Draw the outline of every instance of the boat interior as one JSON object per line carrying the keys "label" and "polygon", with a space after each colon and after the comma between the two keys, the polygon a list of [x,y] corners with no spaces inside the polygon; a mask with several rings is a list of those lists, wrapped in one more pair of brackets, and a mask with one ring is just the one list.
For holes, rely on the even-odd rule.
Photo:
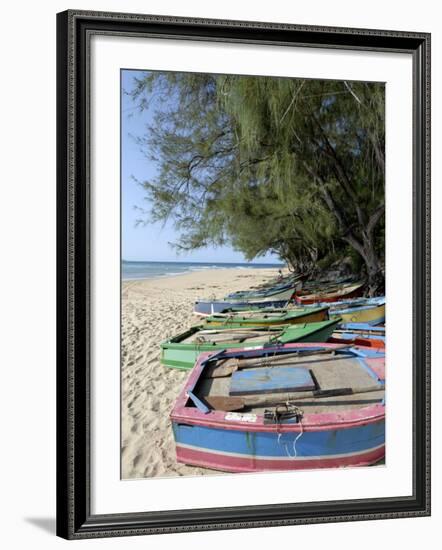
{"label": "boat interior", "polygon": [[[265,357],[250,357],[225,353],[223,358],[210,360],[205,366],[199,379],[192,393],[211,409],[259,414],[269,418],[275,415],[290,421],[290,411],[298,410],[305,414],[328,412],[341,412],[366,407],[370,405],[383,403],[385,395],[385,386],[380,374],[368,366],[364,359],[354,355],[349,348],[337,352],[327,349],[312,351],[274,353]],[[190,399],[188,406],[194,406]]]}
{"label": "boat interior", "polygon": [[238,343],[254,341],[259,341],[261,342],[271,338],[278,338],[287,326],[283,325],[277,328],[276,330],[272,328],[264,328],[258,329],[243,327],[245,328],[219,329],[206,329],[198,330],[189,334],[182,339],[180,339],[180,343],[189,343],[193,344],[210,343],[215,343],[219,344],[224,343]]}

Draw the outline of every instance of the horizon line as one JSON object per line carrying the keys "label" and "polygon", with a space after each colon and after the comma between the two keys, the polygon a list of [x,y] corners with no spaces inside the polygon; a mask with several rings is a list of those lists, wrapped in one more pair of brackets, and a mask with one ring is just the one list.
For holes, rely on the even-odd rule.
{"label": "horizon line", "polygon": [[224,261],[188,261],[182,260],[184,261],[174,260],[134,260],[122,259],[121,262],[140,263],[147,263],[145,262],[154,263],[184,263],[207,264],[213,263],[224,264],[249,264],[272,265],[285,265],[285,262],[258,262],[236,261],[232,261],[228,262]]}

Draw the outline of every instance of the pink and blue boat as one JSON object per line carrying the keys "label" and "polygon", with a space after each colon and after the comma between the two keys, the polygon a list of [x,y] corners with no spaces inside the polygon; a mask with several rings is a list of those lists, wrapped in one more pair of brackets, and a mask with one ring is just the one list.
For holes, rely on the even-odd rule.
{"label": "pink and blue boat", "polygon": [[365,466],[380,462],[385,457],[385,355],[383,350],[332,344],[299,343],[284,345],[270,349],[223,350],[215,354],[207,353],[200,355],[171,413],[177,460],[186,464],[229,472],[248,472]]}

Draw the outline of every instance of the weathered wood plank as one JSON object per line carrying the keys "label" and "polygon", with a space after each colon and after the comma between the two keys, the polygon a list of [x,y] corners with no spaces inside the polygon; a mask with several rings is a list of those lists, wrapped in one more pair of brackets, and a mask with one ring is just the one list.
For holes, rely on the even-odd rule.
{"label": "weathered wood plank", "polygon": [[315,387],[315,383],[308,369],[297,367],[288,367],[271,367],[255,369],[249,369],[237,371],[232,374],[229,395],[236,395],[259,394],[293,391],[298,391],[313,390]]}

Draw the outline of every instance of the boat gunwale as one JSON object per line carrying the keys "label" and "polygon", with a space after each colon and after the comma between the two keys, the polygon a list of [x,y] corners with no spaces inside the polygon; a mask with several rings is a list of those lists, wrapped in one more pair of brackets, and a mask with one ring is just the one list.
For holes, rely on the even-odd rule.
{"label": "boat gunwale", "polygon": [[[182,339],[186,338],[194,334],[203,330],[222,331],[227,331],[233,327],[216,326],[211,329],[204,325],[198,324],[190,327],[186,331],[161,342],[160,345],[165,350],[167,345],[178,345],[187,346],[191,345],[198,346],[196,344],[191,342],[183,343]],[[247,327],[247,330],[267,331],[271,333],[282,333],[289,325],[285,324],[273,327]],[[205,342],[198,345],[199,347],[206,345],[213,345],[217,343]]]}
{"label": "boat gunwale", "polygon": [[340,290],[336,290],[327,292],[322,292],[320,291],[307,294],[295,294],[295,298],[297,303],[306,305],[318,303],[322,302],[326,302],[332,298],[337,298],[336,302],[340,300],[338,299],[343,296],[350,296],[356,292],[363,289],[366,283],[361,283],[359,284],[351,285]]}
{"label": "boat gunwale", "polygon": [[[300,330],[301,326],[317,324],[322,324],[313,331],[308,333],[309,337],[333,325],[339,326],[340,317],[323,321],[312,323],[288,324],[264,327],[244,327],[244,329],[261,331],[266,330],[270,333],[279,333],[275,340],[265,340],[264,336],[260,343],[256,342],[251,343],[257,347],[273,346],[278,344],[277,338],[281,337],[287,332]],[[161,349],[170,349],[170,345],[175,349],[181,349],[186,350],[193,346],[202,349],[206,346],[218,346],[217,342],[205,342],[197,344],[192,342],[185,342],[177,341],[178,338],[184,339],[196,333],[197,329],[206,330],[228,330],[233,328],[228,326],[219,326],[209,329],[203,325],[195,325],[183,333],[162,342],[160,344]],[[239,346],[244,346],[245,342],[239,342],[237,348],[232,341],[231,343],[226,344],[225,350],[229,345],[233,349],[243,349]],[[181,348],[177,346],[182,346]]]}
{"label": "boat gunwale", "polygon": [[335,308],[330,307],[330,315],[338,315],[349,314],[364,311],[373,311],[385,309],[385,302],[384,304],[359,306],[342,308],[337,307]]}
{"label": "boat gunwale", "polygon": [[385,339],[362,337],[358,336],[347,338],[336,336],[336,337],[332,335],[329,340],[330,343],[341,344],[346,344],[364,347],[368,347],[374,349],[385,349]]}
{"label": "boat gunwale", "polygon": [[237,298],[235,298],[231,295],[227,295],[224,299],[233,301],[242,300],[244,297],[248,302],[247,298],[265,298],[279,294],[285,294],[292,290],[292,296],[296,291],[297,284],[286,285],[279,288],[274,288],[265,292],[261,292],[257,291],[256,292],[250,291],[245,291],[250,293],[239,294]]}
{"label": "boat gunwale", "polygon": [[[375,307],[381,305],[386,305],[386,298],[384,294],[383,296],[369,297],[361,297],[351,298],[340,300],[335,301],[337,302],[324,302],[324,304],[321,304],[321,302],[316,303],[316,305],[327,305],[331,310],[335,307],[341,307],[354,305],[354,307],[367,306]],[[305,307],[309,307],[308,303]],[[310,305],[311,308],[315,306]]]}
{"label": "boat gunwale", "polygon": [[196,299],[194,305],[193,314],[198,316],[205,317],[212,315],[211,311],[206,312],[197,310],[198,307],[208,307],[212,308],[216,305],[220,305],[220,311],[214,313],[221,313],[233,307],[244,307],[248,306],[267,307],[278,307],[283,308],[288,306],[292,298],[286,299],[262,301],[263,300],[253,301],[242,301],[238,302],[213,298],[215,299]]}
{"label": "boat gunwale", "polygon": [[385,336],[386,330],[383,326],[372,325],[366,322],[347,322],[340,324],[340,330],[359,331],[364,331],[379,332],[379,334]]}
{"label": "boat gunwale", "polygon": [[288,283],[283,285],[270,287],[271,288],[261,290],[257,290],[239,291],[226,295],[226,299],[231,299],[237,296],[240,298],[250,296],[256,296],[254,295],[262,296],[266,295],[270,293],[274,293],[283,291],[288,290],[297,286],[297,285],[292,283]]}
{"label": "boat gunwale", "polygon": [[[264,424],[264,416],[256,413],[256,422],[248,422],[239,420],[225,419],[227,411],[211,410],[207,412],[199,411],[197,407],[186,407],[189,397],[187,392],[192,391],[196,386],[208,362],[227,353],[237,353],[241,351],[245,354],[252,354],[258,350],[231,348],[226,348],[215,353],[207,352],[200,354],[185,384],[180,393],[170,414],[172,422],[210,427],[219,429],[256,432],[275,433],[275,424]],[[282,423],[278,425],[278,430],[282,433],[299,432],[306,429],[310,431],[326,431],[336,429],[347,429],[381,421],[385,418],[385,399],[380,403],[346,411],[320,413],[308,413],[303,415],[301,423]],[[298,348],[327,348],[331,350],[339,348],[339,344],[307,343],[293,343],[278,346],[278,350],[294,350]],[[372,351],[362,346],[355,346],[355,351]],[[385,386],[380,386],[379,391],[385,391]],[[377,359],[384,360],[385,356]]]}
{"label": "boat gunwale", "polygon": [[[256,311],[257,315],[261,315],[261,317],[248,317],[240,316],[236,317],[223,314],[225,317],[218,318],[218,313],[209,316],[206,320],[208,324],[212,323],[223,322],[223,318],[225,323],[239,323],[266,322],[270,323],[282,320],[287,320],[315,315],[330,309],[328,306],[322,306],[317,308],[305,306],[306,311],[299,311],[287,309],[285,313],[281,313],[279,317],[269,318],[264,315],[272,312],[264,312]],[[241,312],[231,312],[234,313],[243,313]]]}

